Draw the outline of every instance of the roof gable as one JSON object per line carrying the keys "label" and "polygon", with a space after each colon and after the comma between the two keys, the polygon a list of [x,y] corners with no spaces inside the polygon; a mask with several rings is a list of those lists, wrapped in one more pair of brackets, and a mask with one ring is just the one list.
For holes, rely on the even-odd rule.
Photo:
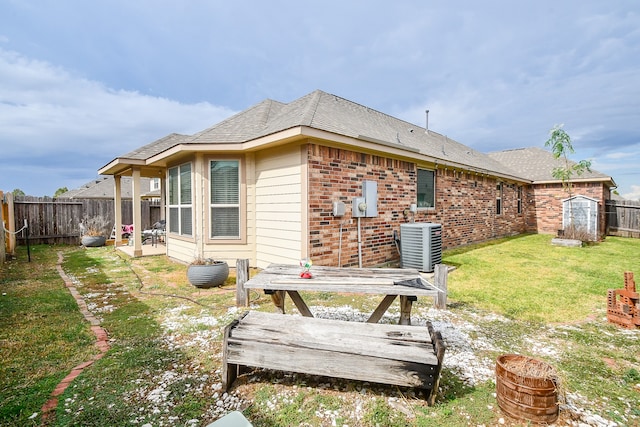
{"label": "roof gable", "polygon": [[[288,103],[267,99],[213,126],[191,136],[172,134],[125,154],[121,159],[146,160],[179,144],[195,145],[200,144],[240,144],[295,128],[311,128],[352,138],[355,149],[360,145],[375,143],[384,151],[387,146],[405,150],[407,156],[439,164],[465,168],[469,170],[524,181],[557,181],[552,175],[553,168],[560,165],[559,160],[553,158],[553,154],[538,148],[527,148],[484,154],[443,135],[332,94],[317,90]],[[611,178],[597,171],[584,173],[581,178],[613,182]]]}
{"label": "roof gable", "polygon": [[187,143],[238,143],[245,142],[293,128],[303,126],[353,138],[403,149],[441,160],[444,163],[455,163],[479,170],[508,175],[517,176],[514,172],[504,165],[475,150],[447,137],[348,100],[322,91],[317,90],[287,104],[266,100],[220,123],[193,136]]}

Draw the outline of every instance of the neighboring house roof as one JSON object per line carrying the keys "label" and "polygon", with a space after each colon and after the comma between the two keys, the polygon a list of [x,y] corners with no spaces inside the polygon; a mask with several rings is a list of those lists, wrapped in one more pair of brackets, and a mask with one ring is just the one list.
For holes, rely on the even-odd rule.
{"label": "neighboring house roof", "polygon": [[[104,198],[113,199],[115,194],[114,180],[114,176],[101,176],[91,181],[79,188],[68,191],[58,196],[58,198]],[[141,178],[141,191],[142,197],[160,197],[160,190],[150,191],[151,178]],[[122,199],[132,199],[132,177],[123,176],[121,180]]]}
{"label": "neighboring house roof", "polygon": [[[536,183],[549,182],[555,182],[559,181],[552,174],[553,169],[557,167],[564,167],[564,161],[560,158],[556,159],[551,152],[535,147],[530,147],[489,153],[488,156],[495,160],[508,166],[522,176]],[[607,181],[611,181],[612,185],[615,185],[611,177],[592,169],[591,171],[585,171],[581,176],[573,175],[572,180]],[[573,166],[576,162],[570,161]]]}

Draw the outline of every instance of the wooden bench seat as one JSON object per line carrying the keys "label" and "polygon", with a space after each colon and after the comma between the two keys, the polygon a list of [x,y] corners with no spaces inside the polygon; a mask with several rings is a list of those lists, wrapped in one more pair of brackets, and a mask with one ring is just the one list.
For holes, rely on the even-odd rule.
{"label": "wooden bench seat", "polygon": [[227,326],[224,333],[223,364],[223,387],[226,391],[232,384],[243,367],[258,367],[270,369],[419,388],[426,391],[428,404],[433,403],[437,389],[445,348],[439,332],[434,332],[431,326],[426,327],[354,322],[250,311]]}

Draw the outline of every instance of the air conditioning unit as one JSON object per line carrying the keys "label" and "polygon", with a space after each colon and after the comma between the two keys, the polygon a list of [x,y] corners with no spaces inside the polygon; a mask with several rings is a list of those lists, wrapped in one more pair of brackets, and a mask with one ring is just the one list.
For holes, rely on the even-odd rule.
{"label": "air conditioning unit", "polygon": [[403,268],[414,268],[424,272],[433,272],[436,264],[440,264],[442,259],[442,228],[441,224],[431,223],[408,223],[400,225],[400,234],[401,261]]}

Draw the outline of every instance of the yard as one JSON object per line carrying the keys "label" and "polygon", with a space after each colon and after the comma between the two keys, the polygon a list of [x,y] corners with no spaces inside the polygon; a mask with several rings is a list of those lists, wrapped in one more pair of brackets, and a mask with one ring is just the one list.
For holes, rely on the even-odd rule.
{"label": "yard", "polygon": [[[503,353],[520,353],[542,359],[560,371],[564,395],[558,425],[632,426],[640,423],[640,330],[627,331],[606,322],[606,290],[623,287],[623,272],[632,270],[640,283],[640,240],[610,237],[600,244],[577,248],[551,247],[549,235],[527,235],[445,252],[443,262],[456,268],[449,276],[449,309],[434,310],[430,301],[421,298],[414,304],[413,325],[424,325],[428,319],[443,334],[447,347],[436,405],[430,407],[408,389],[336,379],[257,370],[240,378],[229,394],[221,393],[221,330],[244,309],[235,307],[235,280],[232,276],[222,288],[200,291],[187,283],[185,266],[161,256],[131,259],[109,247],[93,248],[38,246],[31,248],[31,263],[27,262],[26,248],[21,247],[17,259],[3,265],[0,279],[0,425],[111,426],[203,426],[230,411],[241,410],[254,426],[412,426],[521,425],[503,415],[496,402],[494,377],[495,359]],[[61,395],[54,416],[43,422],[42,407],[58,383],[74,368],[98,354],[94,336],[55,267],[61,254],[62,268],[109,336],[107,354],[86,368]],[[335,296],[319,293],[304,296],[317,316],[359,320],[376,305],[378,299],[351,295]],[[250,294],[251,309],[269,311],[273,309],[270,299],[256,292]],[[383,321],[397,321],[397,303]]]}

